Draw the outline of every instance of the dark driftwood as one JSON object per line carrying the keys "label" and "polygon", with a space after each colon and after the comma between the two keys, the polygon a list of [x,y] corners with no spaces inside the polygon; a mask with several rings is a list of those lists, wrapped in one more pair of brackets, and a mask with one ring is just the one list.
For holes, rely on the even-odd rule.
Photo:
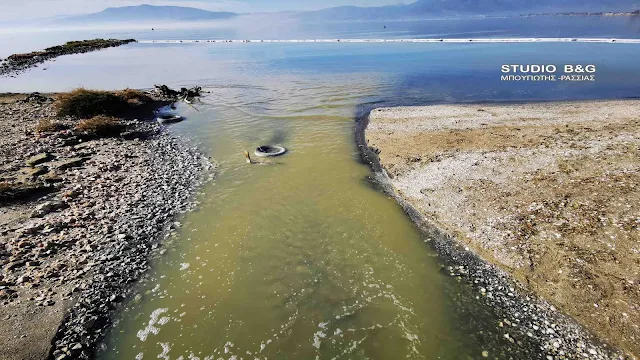
{"label": "dark driftwood", "polygon": [[155,87],[157,92],[162,96],[167,98],[176,99],[187,100],[192,99],[196,97],[201,97],[202,88],[198,86],[189,89],[185,88],[181,88],[180,91],[173,90],[166,85],[156,85]]}

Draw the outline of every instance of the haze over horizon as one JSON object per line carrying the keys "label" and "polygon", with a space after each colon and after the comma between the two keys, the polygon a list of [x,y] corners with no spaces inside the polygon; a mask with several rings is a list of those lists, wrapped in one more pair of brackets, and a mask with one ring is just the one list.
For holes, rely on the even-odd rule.
{"label": "haze over horizon", "polygon": [[0,22],[24,20],[46,17],[92,13],[101,11],[110,7],[135,6],[145,4],[160,6],[177,6],[192,7],[212,11],[225,11],[241,13],[293,11],[318,10],[331,7],[347,5],[362,6],[378,6],[403,3],[398,0],[327,0],[323,1],[311,0],[180,0],[93,0],[89,1],[83,0],[29,0],[22,2],[12,2],[3,4],[3,10],[0,14]]}
{"label": "haze over horizon", "polygon": [[[272,12],[297,12],[323,10],[312,16],[325,16],[330,19],[361,17],[380,17],[389,15],[413,13],[462,12],[477,13],[516,12],[521,9],[524,14],[529,10],[558,11],[606,11],[610,10],[619,11],[636,10],[640,5],[640,0],[607,0],[601,1],[589,0],[585,1],[573,0],[546,1],[522,0],[412,0],[329,0],[323,1],[311,0],[146,0],[28,0],[24,2],[14,2],[3,4],[3,10],[0,14],[0,22],[19,22],[27,20],[97,13],[109,8],[131,7],[141,5],[186,7],[216,12],[251,13]],[[386,6],[382,9],[375,7]],[[360,9],[353,7],[365,7]]]}

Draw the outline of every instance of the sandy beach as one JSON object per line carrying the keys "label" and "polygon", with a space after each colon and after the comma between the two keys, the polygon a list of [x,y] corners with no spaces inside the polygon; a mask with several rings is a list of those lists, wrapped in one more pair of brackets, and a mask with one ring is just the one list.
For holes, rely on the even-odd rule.
{"label": "sandy beach", "polygon": [[520,283],[574,318],[606,342],[637,356],[640,352],[640,234],[640,193],[637,188],[640,183],[640,101],[552,102],[548,103],[447,105],[374,109],[371,113],[366,133],[367,145],[376,153],[394,192],[418,211],[422,218],[456,239],[484,259],[509,273]]}

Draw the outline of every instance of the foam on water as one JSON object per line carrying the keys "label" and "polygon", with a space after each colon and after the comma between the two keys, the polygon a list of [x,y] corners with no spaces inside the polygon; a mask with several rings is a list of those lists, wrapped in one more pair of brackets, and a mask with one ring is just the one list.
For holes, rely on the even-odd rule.
{"label": "foam on water", "polygon": [[[405,334],[405,339],[409,341],[407,347],[408,353],[407,358],[413,358],[421,355],[417,348],[419,344],[419,338],[415,333],[415,325],[410,325],[413,321],[414,313],[409,304],[404,304],[393,291],[393,286],[383,283],[374,277],[373,268],[365,271],[365,281],[355,290],[359,294],[351,304],[341,306],[341,311],[335,315],[317,324],[317,329],[312,335],[310,342],[316,353],[314,358],[321,359],[323,344],[340,349],[340,355],[333,358],[336,359],[355,352],[363,342],[367,340],[370,333],[385,328],[389,329],[396,328],[401,329]],[[225,359],[243,358],[241,354],[253,355],[263,353],[273,341],[278,341],[289,335],[293,325],[302,320],[296,304],[296,309],[286,322],[280,325],[279,329],[272,329],[270,338],[259,342],[254,348],[241,349],[228,339],[221,348],[215,350],[204,359],[215,359],[223,355]],[[358,313],[374,305],[381,306],[381,301],[388,301],[398,310],[394,319],[389,323],[357,327],[349,326],[344,330],[338,326],[349,325],[349,320],[345,324],[344,319],[356,319]],[[158,335],[160,331],[160,326],[167,324],[171,319],[167,316],[162,316],[170,311],[166,308],[160,308],[153,311],[146,327],[138,332],[138,337],[141,342],[145,342],[150,334]],[[157,358],[170,359],[171,346],[169,342],[157,342],[162,351]],[[178,315],[177,323],[187,314],[183,312]],[[300,289],[299,295],[303,294],[307,289]],[[194,353],[188,349],[185,353]]]}
{"label": "foam on water", "polygon": [[160,328],[155,326],[156,324],[160,326],[164,325],[170,321],[170,317],[159,317],[170,310],[166,308],[159,308],[152,312],[149,322],[145,328],[137,332],[137,336],[142,342],[146,341],[150,334],[158,335]]}
{"label": "foam on water", "polygon": [[158,359],[170,360],[169,351],[170,353],[171,347],[169,344],[170,343],[159,343],[159,344],[162,348],[162,353],[157,356]]}

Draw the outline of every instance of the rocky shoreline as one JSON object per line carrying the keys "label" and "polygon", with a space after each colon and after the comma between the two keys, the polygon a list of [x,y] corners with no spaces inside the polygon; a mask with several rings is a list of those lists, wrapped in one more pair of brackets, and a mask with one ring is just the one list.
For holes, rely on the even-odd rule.
{"label": "rocky shoreline", "polygon": [[[2,181],[13,182],[27,180],[44,184],[42,191],[15,201],[4,201],[0,210],[0,262],[4,271],[0,276],[0,319],[0,353],[2,359],[91,359],[110,324],[112,313],[130,293],[131,285],[147,271],[151,256],[162,251],[160,245],[165,236],[179,225],[178,218],[197,204],[193,196],[198,186],[212,177],[213,165],[183,139],[173,136],[157,123],[132,119],[126,121],[128,131],[120,136],[87,140],[78,139],[68,129],[79,120],[68,117],[61,119],[55,117],[51,99],[44,96],[29,97],[15,96],[0,97],[0,127],[3,133],[1,141],[3,160],[0,170]],[[35,130],[44,119],[54,120],[61,130],[41,132]]]}
{"label": "rocky shoreline", "polygon": [[14,76],[45,62],[64,55],[78,54],[85,53],[107,48],[116,47],[131,43],[137,41],[134,39],[121,40],[115,39],[93,39],[95,40],[73,41],[65,43],[67,44],[50,47],[43,50],[29,53],[17,54],[11,55],[5,59],[0,59],[0,76]]}
{"label": "rocky shoreline", "polygon": [[379,157],[380,149],[370,146],[366,133],[370,120],[371,112],[356,119],[356,142],[360,150],[363,162],[371,166],[377,182],[384,191],[395,199],[423,232],[441,257],[448,265],[443,271],[453,277],[458,277],[472,286],[478,294],[478,298],[493,309],[498,318],[505,319],[498,324],[505,337],[516,346],[521,347],[533,345],[531,359],[634,359],[633,357],[609,346],[601,341],[572,318],[541,298],[519,282],[514,280],[513,276],[483,258],[471,249],[455,234],[426,218],[421,211],[402,194],[397,191]]}

